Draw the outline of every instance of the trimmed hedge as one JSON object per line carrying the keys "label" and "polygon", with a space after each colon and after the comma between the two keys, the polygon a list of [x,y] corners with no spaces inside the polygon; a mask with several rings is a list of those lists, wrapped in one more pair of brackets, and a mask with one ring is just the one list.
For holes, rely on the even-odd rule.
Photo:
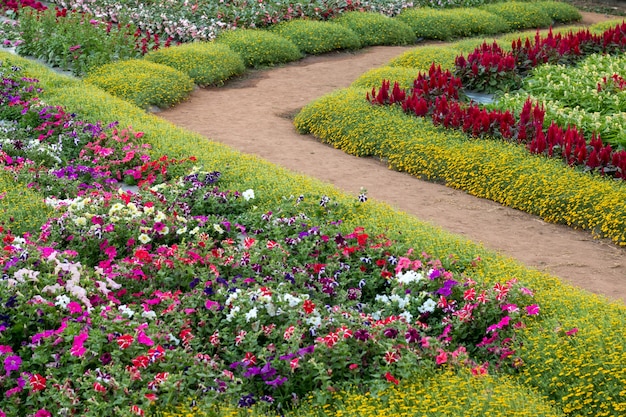
{"label": "trimmed hedge", "polygon": [[480,7],[487,11],[500,17],[506,21],[512,30],[517,30],[544,27],[548,27],[553,23],[550,15],[542,6],[542,2],[519,2],[514,1],[510,2],[506,2],[490,4]]}
{"label": "trimmed hedge", "polygon": [[392,67],[407,67],[416,69],[423,72],[428,71],[433,62],[445,69],[454,69],[455,65],[455,60],[460,51],[453,47],[441,46],[443,47],[429,46],[424,46],[406,52],[389,61],[388,65]]}
{"label": "trimmed hedge", "polygon": [[[349,206],[355,197],[342,194],[335,188],[314,179],[293,173],[255,157],[243,154],[177,127],[126,102],[114,98],[93,86],[57,75],[41,66],[14,56],[0,53],[0,58],[27,68],[30,76],[40,79],[45,90],[43,97],[46,103],[65,106],[69,109],[80,109],[81,116],[95,122],[100,120],[106,123],[117,121],[145,133],[144,139],[151,144],[156,155],[166,154],[171,157],[197,156],[199,165],[224,172],[222,179],[226,187],[237,189],[254,188],[260,210],[271,209],[274,201],[288,195],[327,196],[340,204],[335,211],[336,218],[343,218],[346,229],[362,226],[372,233],[386,233],[403,245],[425,251],[435,257],[442,258],[452,254],[462,259],[472,259],[478,256],[482,259],[472,278],[480,282],[500,282],[514,276],[536,292],[535,299],[542,309],[538,326],[527,329],[529,345],[523,356],[528,371],[512,377],[517,388],[508,389],[508,377],[495,375],[484,378],[473,378],[478,393],[493,393],[498,405],[516,404],[527,395],[533,400],[524,410],[531,415],[551,415],[539,399],[546,397],[548,404],[560,410],[575,405],[577,415],[601,415],[609,406],[615,410],[626,405],[619,393],[623,388],[626,338],[622,330],[626,325],[626,307],[621,303],[609,303],[603,298],[574,288],[547,274],[525,268],[518,263],[451,234],[396,211],[386,204],[371,200],[355,209],[341,209],[342,205]],[[458,387],[465,385],[445,373],[415,377],[430,384],[424,395],[412,395],[420,389],[406,381],[401,383],[396,397],[388,399],[376,413],[395,411],[395,407],[410,405],[399,412],[413,413],[422,406],[427,408],[438,395],[458,395]],[[361,396],[347,396],[337,405],[352,409],[365,404]],[[557,326],[567,330],[572,325],[582,329],[577,337],[567,340]],[[597,389],[587,387],[592,378],[614,375]],[[455,407],[455,401],[444,413],[451,417],[467,415],[466,410]],[[296,415],[326,415],[326,408],[316,407],[309,411],[295,411]],[[485,408],[495,417],[512,415],[505,412],[500,413],[485,402]],[[349,90],[363,102],[364,90]],[[383,125],[397,132],[393,119]],[[611,392],[617,393],[612,400],[604,401]],[[531,389],[522,392],[519,387],[525,385]],[[447,138],[440,132],[434,139]],[[225,414],[231,411],[224,408],[220,410]],[[546,369],[546,375],[540,374],[542,369]],[[530,394],[536,390],[536,397]]]}
{"label": "trimmed hedge", "polygon": [[549,222],[566,224],[578,228],[589,230],[596,235],[608,237],[618,244],[626,245],[626,185],[609,179],[574,170],[558,160],[532,155],[523,146],[495,140],[469,139],[463,133],[436,127],[428,120],[406,115],[397,107],[374,107],[364,99],[365,90],[348,89],[326,96],[304,108],[293,121],[300,132],[314,134],[323,141],[356,156],[375,156],[387,161],[392,168],[423,178],[443,181],[450,187],[462,189],[473,195],[489,199],[539,216]]}
{"label": "trimmed hedge", "polygon": [[420,39],[448,40],[453,37],[452,25],[454,20],[449,12],[430,8],[406,8],[395,18],[410,26],[416,37]]}
{"label": "trimmed hedge", "polygon": [[560,1],[541,1],[540,4],[541,8],[551,17],[554,22],[559,23],[565,23],[576,22],[582,20],[582,16],[578,9],[570,4]]}
{"label": "trimmed hedge", "polygon": [[240,75],[245,72],[244,62],[239,54],[232,50],[228,46],[211,42],[195,42],[152,51],[143,57],[148,61],[168,66],[188,75],[198,86],[221,85],[228,79],[234,76]]}
{"label": "trimmed hedge", "polygon": [[332,21],[350,29],[358,35],[362,46],[383,45],[405,45],[414,43],[416,39],[412,29],[407,25],[400,21],[375,12],[355,12],[344,13]]}
{"label": "trimmed hedge", "polygon": [[302,53],[311,54],[320,54],[336,50],[347,49],[349,50],[361,48],[361,43],[357,34],[351,30],[341,25],[324,21],[302,20],[290,20],[292,21],[283,22],[271,27],[269,30],[289,40],[295,44]]}
{"label": "trimmed hedge", "polygon": [[135,105],[143,110],[153,106],[164,108],[170,107],[185,100],[194,88],[194,83],[189,76],[171,67],[147,61],[143,60],[128,60],[109,63],[89,73],[85,81]]}
{"label": "trimmed hedge", "polygon": [[366,72],[354,81],[351,87],[364,88],[370,89],[374,87],[379,88],[383,80],[393,80],[398,82],[401,87],[406,88],[413,87],[414,80],[417,76],[419,71],[417,68],[383,66],[385,67],[376,68]]}
{"label": "trimmed hedge", "polygon": [[287,39],[278,35],[265,30],[249,29],[238,29],[224,32],[217,37],[216,42],[227,45],[234,51],[240,54],[244,62],[247,67],[255,67],[271,66],[298,60],[302,58],[302,54],[296,45]]}

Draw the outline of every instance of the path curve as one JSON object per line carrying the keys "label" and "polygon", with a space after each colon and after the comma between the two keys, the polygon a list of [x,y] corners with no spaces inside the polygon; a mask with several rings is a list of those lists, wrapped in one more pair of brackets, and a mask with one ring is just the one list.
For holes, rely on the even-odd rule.
{"label": "path curve", "polygon": [[[626,248],[620,248],[605,240],[594,240],[589,233],[547,223],[535,216],[437,184],[419,180],[406,174],[388,170],[384,164],[372,159],[355,157],[321,143],[311,136],[299,135],[286,115],[292,115],[300,108],[322,95],[347,86],[369,69],[380,66],[412,47],[373,47],[354,53],[334,53],[322,56],[312,56],[280,68],[251,72],[243,79],[233,81],[222,87],[196,90],[186,102],[157,114],[166,120],[247,153],[257,155],[273,163],[333,184],[347,193],[357,195],[361,187],[367,188],[369,197],[387,202],[403,211],[518,260],[526,265],[552,274],[574,285],[626,303]],[[599,19],[593,14],[585,13],[585,19]]]}

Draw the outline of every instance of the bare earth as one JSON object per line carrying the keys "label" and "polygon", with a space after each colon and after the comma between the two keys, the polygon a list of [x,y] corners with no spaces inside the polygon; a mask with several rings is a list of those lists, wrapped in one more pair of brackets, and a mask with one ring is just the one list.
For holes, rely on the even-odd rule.
{"label": "bare earth", "polygon": [[[283,167],[329,182],[348,193],[357,195],[361,187],[366,188],[370,198],[385,201],[403,211],[518,260],[528,266],[552,274],[574,285],[621,302],[626,302],[626,248],[620,248],[608,241],[594,240],[589,233],[547,223],[532,215],[440,185],[415,179],[409,175],[388,170],[385,165],[375,160],[355,157],[321,143],[311,136],[299,135],[287,117],[314,99],[338,89],[346,87],[367,70],[380,66],[412,47],[374,47],[355,53],[337,53],[320,56],[312,56],[280,68],[252,72],[243,79],[231,81],[222,87],[196,90],[188,101],[158,114],[165,119],[246,153],[254,154]],[[583,12],[585,25],[606,19],[605,15]]]}

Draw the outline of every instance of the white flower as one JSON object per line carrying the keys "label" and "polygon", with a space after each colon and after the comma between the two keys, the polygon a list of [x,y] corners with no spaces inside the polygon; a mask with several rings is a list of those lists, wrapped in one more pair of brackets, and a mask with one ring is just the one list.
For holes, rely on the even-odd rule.
{"label": "white flower", "polygon": [[189,231],[190,236],[191,235],[194,235],[198,233],[200,229],[199,228],[197,225],[196,227]]}
{"label": "white flower", "polygon": [[157,315],[156,314],[153,310],[148,310],[150,311],[143,311],[141,315],[144,318],[151,319],[155,319]]}
{"label": "white flower", "polygon": [[155,209],[154,206],[149,206],[151,207],[144,207],[143,210],[145,214],[150,214],[154,213]]}
{"label": "white flower", "polygon": [[253,319],[257,318],[257,313],[258,311],[256,307],[254,307],[245,315],[246,321],[246,322],[250,322],[251,319]]}
{"label": "white flower", "polygon": [[135,313],[134,312],[134,311],[125,305],[120,305],[118,308],[118,309],[122,314],[127,316],[130,318],[132,318]]}
{"label": "white flower", "polygon": [[143,233],[139,236],[138,240],[143,244],[145,244],[151,241],[151,238],[147,235],[144,233]]}
{"label": "white flower", "polygon": [[394,295],[391,295],[390,300],[395,302],[399,305],[397,306],[401,309],[404,309],[410,302],[410,297],[408,294],[404,297],[401,297],[396,294],[392,294]]}
{"label": "white flower", "polygon": [[388,296],[387,295],[383,295],[377,294],[375,297],[375,301],[384,302],[382,303],[389,304],[390,302],[390,300]]}
{"label": "white flower", "polygon": [[110,216],[119,211],[123,209],[124,207],[120,202],[113,204],[110,209],[108,214],[110,215]]}
{"label": "white flower", "polygon": [[55,305],[65,309],[69,303],[71,301],[69,297],[65,295],[60,295],[56,297],[55,298]]}
{"label": "white flower", "polygon": [[250,189],[248,189],[242,193],[243,198],[247,201],[248,201],[255,198],[254,190]]}
{"label": "white flower", "polygon": [[214,230],[220,234],[223,234],[224,232],[223,228],[218,224],[214,224],[213,226]]}
{"label": "white flower", "polygon": [[159,233],[162,235],[167,235],[169,232],[169,227],[165,226]]}
{"label": "white flower", "polygon": [[407,323],[411,323],[413,316],[409,311],[404,311],[404,312],[399,314],[399,316],[404,318]]}
{"label": "white flower", "polygon": [[404,284],[408,284],[412,282],[418,282],[424,279],[424,275],[415,271],[410,270],[403,273],[401,273],[397,275],[397,281],[400,283]]}
{"label": "white flower", "polygon": [[226,320],[230,322],[237,314],[240,310],[240,307],[238,306],[234,306],[227,315],[226,318]]}
{"label": "white flower", "polygon": [[183,233],[187,232],[187,227],[185,227],[187,226],[183,227],[177,230],[176,232],[178,235],[185,234]]}
{"label": "white flower", "polygon": [[302,299],[291,295],[292,294],[284,294],[283,296],[283,300],[287,302],[289,305],[289,307],[295,307],[302,302]]}
{"label": "white flower", "polygon": [[423,306],[418,307],[418,311],[421,313],[427,313],[425,312],[433,313],[437,304],[435,301],[429,298],[421,305]]}
{"label": "white flower", "polygon": [[81,227],[86,225],[87,221],[88,220],[84,217],[80,216],[73,219],[73,221],[77,226]]}
{"label": "white flower", "polygon": [[164,212],[158,211],[154,219],[156,223],[157,222],[161,222],[165,220],[166,220],[167,216],[163,213]]}

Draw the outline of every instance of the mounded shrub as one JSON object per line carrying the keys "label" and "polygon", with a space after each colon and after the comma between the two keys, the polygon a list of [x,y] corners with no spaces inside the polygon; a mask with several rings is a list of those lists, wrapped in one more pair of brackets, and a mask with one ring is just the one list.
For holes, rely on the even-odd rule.
{"label": "mounded shrub", "polygon": [[544,10],[540,3],[524,2],[504,2],[500,3],[496,3],[483,6],[482,9],[499,16],[507,22],[512,30],[517,30],[542,27],[549,27],[552,23],[552,19],[548,12]]}
{"label": "mounded shrub", "polygon": [[459,50],[451,47],[446,47],[424,46],[406,52],[391,60],[388,65],[392,67],[407,67],[414,68],[420,71],[424,72],[428,71],[433,62],[445,69],[453,69],[454,67],[456,55],[459,55]]}
{"label": "mounded shrub", "polygon": [[507,32],[510,28],[509,24],[501,17],[487,11],[474,8],[458,8],[445,11],[451,15],[452,25],[451,29],[453,37],[467,37],[484,34],[489,35]]}
{"label": "mounded shrub", "polygon": [[357,34],[344,26],[329,22],[306,20],[291,20],[271,27],[271,31],[286,38],[295,44],[302,53],[311,54],[321,54],[335,50],[346,49],[358,49],[362,46]]}
{"label": "mounded shrub", "polygon": [[227,45],[234,51],[240,54],[246,67],[259,67],[268,66],[295,61],[302,58],[302,54],[296,45],[289,40],[283,37],[265,30],[249,29],[237,29],[235,30],[222,32],[216,40],[216,42]]}
{"label": "mounded shrub", "polygon": [[400,21],[375,12],[358,12],[347,12],[332,21],[352,30],[359,36],[362,46],[379,45],[405,45],[414,43],[416,39],[413,30],[407,25]]}
{"label": "mounded shrub", "polygon": [[144,60],[127,60],[107,64],[89,73],[84,80],[108,92],[112,95],[130,102],[143,109],[155,106],[162,108],[170,107],[186,99],[195,86],[192,79],[184,73],[168,66]]}
{"label": "mounded shrub", "polygon": [[565,23],[574,22],[582,20],[582,16],[578,9],[570,4],[560,1],[543,1],[538,3],[543,10],[551,17],[554,22],[561,23]]}
{"label": "mounded shrub", "polygon": [[217,44],[213,42],[194,42],[157,50],[149,53],[145,56],[146,60],[171,67],[186,74],[199,86],[220,85],[226,80],[234,76],[242,74],[245,70],[244,62],[239,54],[231,49],[227,45]]}
{"label": "mounded shrub", "polygon": [[441,40],[450,40],[453,36],[452,27],[454,20],[449,12],[430,8],[411,8],[403,10],[396,18],[411,27],[417,38]]}
{"label": "mounded shrub", "polygon": [[394,67],[386,66],[367,71],[354,81],[351,87],[360,88],[365,88],[370,89],[374,87],[379,88],[383,80],[390,80],[397,81],[401,88],[408,88],[413,86],[413,80],[417,77],[419,69],[408,67]]}

